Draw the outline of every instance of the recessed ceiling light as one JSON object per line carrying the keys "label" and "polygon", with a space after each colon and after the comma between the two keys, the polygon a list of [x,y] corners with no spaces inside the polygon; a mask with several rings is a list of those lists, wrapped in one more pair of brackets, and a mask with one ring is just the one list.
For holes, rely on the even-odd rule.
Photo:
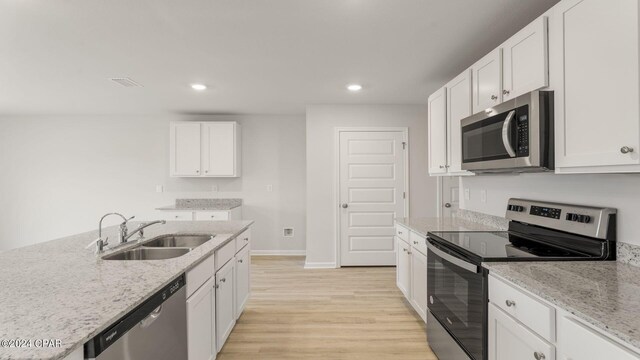
{"label": "recessed ceiling light", "polygon": [[350,84],[346,86],[347,89],[352,92],[356,92],[362,90],[362,85],[358,84]]}
{"label": "recessed ceiling light", "polygon": [[197,91],[203,91],[207,89],[207,86],[203,84],[193,84],[191,85],[192,89],[193,89]]}

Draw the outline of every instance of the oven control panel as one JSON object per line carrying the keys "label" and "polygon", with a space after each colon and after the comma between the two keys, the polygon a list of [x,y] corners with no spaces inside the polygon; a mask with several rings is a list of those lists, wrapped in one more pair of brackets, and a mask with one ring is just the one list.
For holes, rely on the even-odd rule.
{"label": "oven control panel", "polygon": [[513,198],[508,201],[506,214],[506,218],[512,221],[554,229],[601,239],[606,239],[609,234],[609,230],[615,231],[616,222],[615,218],[617,211],[612,208],[597,207],[547,202]]}
{"label": "oven control panel", "polygon": [[516,151],[518,157],[524,157],[529,155],[529,127],[528,110],[528,106],[524,106],[525,109],[518,109],[517,122],[517,147]]}
{"label": "oven control panel", "polygon": [[559,219],[562,211],[558,208],[547,207],[535,206],[531,206],[530,214],[532,215],[544,217],[548,218]]}

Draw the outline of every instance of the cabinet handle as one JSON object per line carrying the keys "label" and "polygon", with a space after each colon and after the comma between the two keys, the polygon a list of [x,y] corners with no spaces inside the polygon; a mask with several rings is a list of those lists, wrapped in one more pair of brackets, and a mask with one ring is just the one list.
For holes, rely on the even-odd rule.
{"label": "cabinet handle", "polygon": [[545,357],[544,353],[538,352],[534,352],[534,358],[537,360],[542,360],[546,359],[546,355]]}
{"label": "cabinet handle", "polygon": [[215,218],[215,215],[211,215],[211,218]]}
{"label": "cabinet handle", "polygon": [[407,251],[407,255],[411,255],[413,253],[411,251]]}
{"label": "cabinet handle", "polygon": [[208,173],[208,170],[205,170],[205,173]]}
{"label": "cabinet handle", "polygon": [[414,245],[418,245],[418,242],[417,241],[413,241]]}
{"label": "cabinet handle", "polygon": [[509,95],[510,93],[510,91],[508,90],[503,90],[503,95]]}
{"label": "cabinet handle", "polygon": [[249,240],[249,238],[244,238],[244,241],[248,242]]}
{"label": "cabinet handle", "polygon": [[439,166],[440,169],[444,169],[445,167],[442,165]]}
{"label": "cabinet handle", "polygon": [[624,146],[620,149],[620,152],[623,154],[631,153],[635,151],[634,150],[632,147]]}
{"label": "cabinet handle", "polygon": [[226,282],[226,278],[221,278],[220,281],[222,282]]}
{"label": "cabinet handle", "polygon": [[176,220],[178,217],[179,219],[179,215],[175,215]]}
{"label": "cabinet handle", "polygon": [[196,170],[196,173],[200,173],[200,170]]}
{"label": "cabinet handle", "polygon": [[505,303],[508,306],[506,307],[511,307],[516,305],[515,301],[510,300],[506,300]]}
{"label": "cabinet handle", "polygon": [[495,95],[492,95],[491,98],[491,100],[495,101],[499,98]]}
{"label": "cabinet handle", "polygon": [[238,260],[239,263],[243,263],[243,260],[241,259]]}
{"label": "cabinet handle", "polygon": [[402,231],[398,231],[398,234],[403,234],[403,232]]}
{"label": "cabinet handle", "polygon": [[215,288],[218,289],[219,287],[218,283],[217,285],[216,283]]}
{"label": "cabinet handle", "polygon": [[405,252],[407,252],[407,249],[403,248],[402,250]]}

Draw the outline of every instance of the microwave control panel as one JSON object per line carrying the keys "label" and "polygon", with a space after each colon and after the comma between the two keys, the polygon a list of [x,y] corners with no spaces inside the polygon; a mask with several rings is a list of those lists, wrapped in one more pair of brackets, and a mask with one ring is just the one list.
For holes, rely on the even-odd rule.
{"label": "microwave control panel", "polygon": [[528,105],[517,109],[516,116],[517,142],[516,140],[517,145],[516,152],[518,157],[524,157],[529,156],[529,116]]}

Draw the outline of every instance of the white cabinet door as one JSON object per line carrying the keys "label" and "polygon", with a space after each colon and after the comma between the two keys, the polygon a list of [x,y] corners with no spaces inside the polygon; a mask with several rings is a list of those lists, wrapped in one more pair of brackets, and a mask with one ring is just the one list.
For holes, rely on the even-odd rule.
{"label": "white cabinet door", "polygon": [[532,91],[548,86],[548,51],[547,16],[542,16],[533,22],[513,36],[502,45],[503,53],[503,102]]}
{"label": "white cabinet door", "polygon": [[602,335],[590,329],[585,325],[581,324],[575,320],[562,316],[559,320],[558,343],[558,350],[559,358],[563,360],[613,359],[618,360],[636,360],[640,359],[640,355],[636,354],[613,342]]}
{"label": "white cabinet door", "polygon": [[472,80],[470,68],[448,83],[445,87],[447,90],[447,116],[447,127],[448,141],[447,145],[448,171],[450,175],[469,175],[473,173],[463,171],[461,167],[462,157],[461,120],[472,115]]}
{"label": "white cabinet door", "polygon": [[490,302],[488,314],[488,348],[489,360],[536,359],[555,360],[555,347],[542,339],[534,333],[498,308]]}
{"label": "white cabinet door", "polygon": [[194,216],[193,212],[187,211],[161,211],[161,215],[162,219],[169,221],[192,221],[194,220]]}
{"label": "white cabinet door", "polygon": [[85,347],[81,346],[75,350],[64,358],[63,360],[84,360],[84,348]]}
{"label": "white cabinet door", "polygon": [[217,353],[215,343],[215,309],[214,286],[214,280],[212,277],[187,300],[187,326],[188,348],[188,360],[211,360],[215,358]]}
{"label": "white cabinet door", "polygon": [[250,269],[251,265],[250,246],[245,246],[236,256],[235,278],[236,304],[235,308],[236,312],[236,319],[239,318],[243,311],[250,296]]}
{"label": "white cabinet door", "polygon": [[487,55],[471,67],[472,71],[473,97],[473,112],[474,114],[492,107],[498,104],[502,101],[502,52],[499,47]]}
{"label": "white cabinet door", "polygon": [[397,244],[396,248],[397,254],[397,265],[396,269],[397,273],[397,285],[407,299],[410,299],[410,286],[411,266],[410,262],[411,260],[409,252],[411,247],[408,244],[396,237]]}
{"label": "white cabinet door", "polygon": [[236,319],[234,306],[235,306],[234,280],[235,266],[235,261],[230,261],[217,272],[215,278],[216,283],[215,300],[216,336],[217,352],[221,350],[226,340],[235,326]]}
{"label": "white cabinet door", "polygon": [[200,176],[201,166],[201,142],[200,123],[176,122],[170,124],[170,176]]}
{"label": "white cabinet door", "polygon": [[551,47],[551,74],[555,92],[555,140],[556,168],[566,168],[611,166],[607,169],[591,168],[581,172],[613,172],[640,171],[638,166],[627,168],[623,165],[640,165],[640,136],[638,0],[564,0],[555,7],[550,31]]}
{"label": "white cabinet door", "polygon": [[427,300],[427,257],[412,247],[411,252],[411,302],[414,308],[422,318],[426,322]]}
{"label": "white cabinet door", "polygon": [[227,177],[236,176],[236,141],[236,122],[205,122],[203,126],[202,154],[204,167],[204,176],[219,177]]}
{"label": "white cabinet door", "polygon": [[428,99],[428,144],[429,148],[428,157],[428,162],[429,174],[433,175],[438,174],[445,174],[447,171],[447,128],[446,109],[447,105],[446,96],[446,88],[443,87],[431,95]]}
{"label": "white cabinet door", "polygon": [[196,211],[195,214],[195,220],[198,221],[224,221],[229,220],[229,211]]}

